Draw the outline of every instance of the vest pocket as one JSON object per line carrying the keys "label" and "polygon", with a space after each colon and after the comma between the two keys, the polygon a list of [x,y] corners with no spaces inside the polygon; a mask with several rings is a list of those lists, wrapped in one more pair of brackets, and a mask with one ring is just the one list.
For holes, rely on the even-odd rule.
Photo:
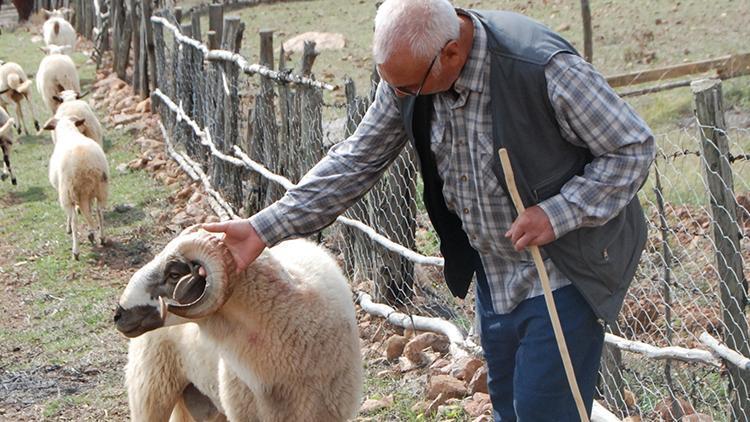
{"label": "vest pocket", "polygon": [[584,261],[592,273],[601,280],[604,285],[611,292],[615,291],[620,285],[625,276],[625,272],[630,261],[627,255],[629,249],[625,246],[633,243],[627,239],[633,235],[625,230],[626,218],[626,211],[621,211],[617,216],[601,227],[582,228],[578,231],[580,251]]}

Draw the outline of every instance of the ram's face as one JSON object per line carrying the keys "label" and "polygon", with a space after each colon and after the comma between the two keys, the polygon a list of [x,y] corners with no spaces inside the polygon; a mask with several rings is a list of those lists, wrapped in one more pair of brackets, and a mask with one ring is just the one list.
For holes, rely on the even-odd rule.
{"label": "ram's face", "polygon": [[132,276],[119,301],[114,320],[117,329],[128,337],[136,337],[146,332],[165,326],[173,325],[202,318],[212,313],[222,305],[229,293],[226,283],[222,254],[225,249],[218,239],[206,232],[200,231],[181,235],[168,244],[161,253]]}

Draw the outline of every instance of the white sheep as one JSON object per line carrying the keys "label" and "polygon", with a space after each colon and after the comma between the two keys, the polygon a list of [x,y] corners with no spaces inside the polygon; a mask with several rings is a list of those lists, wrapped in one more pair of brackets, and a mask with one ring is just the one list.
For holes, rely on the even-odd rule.
{"label": "white sheep", "polygon": [[22,105],[24,99],[28,106],[33,117],[36,130],[39,130],[39,124],[36,118],[34,107],[30,99],[30,93],[29,89],[31,82],[24,71],[21,66],[13,62],[3,62],[0,66],[0,105],[6,108],[11,103],[15,104],[18,128],[18,133],[21,134],[21,126],[27,135],[29,134],[23,115]]}
{"label": "white sheep", "polygon": [[[98,230],[100,243],[105,244],[102,211],[107,202],[109,173],[107,159],[100,145],[80,132],[77,127],[84,123],[84,119],[76,120],[69,117],[55,118],[46,123],[44,129],[54,130],[56,142],[49,164],[49,180],[58,193],[58,199],[67,216],[67,230],[72,236],[73,243],[72,252],[74,258],[78,260],[79,252],[76,217],[79,210],[86,220],[91,230],[88,237],[93,244],[95,239],[94,228]],[[96,202],[96,220],[91,214]]]}
{"label": "white sheep", "polygon": [[13,174],[10,162],[10,154],[13,143],[13,129],[14,119],[10,118],[6,111],[3,107],[0,107],[0,150],[2,151],[4,167],[3,171],[0,175],[0,180],[4,180],[9,177],[13,185],[17,185],[17,181],[15,175]]}
{"label": "white sheep", "polygon": [[62,54],[51,54],[43,58],[40,64],[36,77],[36,81],[37,89],[41,96],[45,104],[52,113],[54,115],[60,103],[55,97],[59,98],[61,93],[66,90],[70,90],[80,94],[81,91],[79,77],[74,63],[69,56]]}
{"label": "white sheep", "polygon": [[80,99],[83,96],[74,91],[65,90],[58,96],[52,97],[56,102],[60,103],[54,117],[60,118],[65,117],[71,117],[75,120],[79,120],[83,119],[84,123],[78,128],[81,133],[97,142],[100,146],[103,145],[103,130],[99,121],[94,112],[88,103]]}
{"label": "white sheep", "polygon": [[[175,356],[188,353],[187,348],[205,347],[215,353],[198,352],[193,358],[176,359],[185,366],[220,358],[218,379],[219,399],[215,399],[212,387],[200,388],[230,420],[295,421],[344,421],[356,415],[361,395],[362,366],[354,307],[346,280],[334,259],[320,247],[303,240],[286,241],[266,251],[243,272],[237,274],[233,258],[219,237],[193,226],[184,231],[149,263],[134,274],[120,299],[115,318],[117,329],[130,338],[146,335],[148,340],[134,339],[131,346],[129,360],[128,390],[132,397],[139,390],[149,391],[138,396],[161,397],[148,401],[131,399],[131,414],[147,414],[145,407],[152,406],[161,409],[155,414],[164,415],[175,406],[174,396],[189,383],[199,384],[195,378],[183,377],[177,383],[172,376]],[[196,323],[195,333],[157,330],[162,327],[176,325],[181,328],[188,320]],[[133,375],[132,367],[150,368]],[[173,338],[184,338],[178,345]]]}
{"label": "white sheep", "polygon": [[43,25],[42,31],[44,42],[46,46],[54,45],[67,47],[71,51],[75,46],[77,37],[75,30],[69,22],[64,17],[64,10],[59,10],[51,11],[43,10],[47,18]]}

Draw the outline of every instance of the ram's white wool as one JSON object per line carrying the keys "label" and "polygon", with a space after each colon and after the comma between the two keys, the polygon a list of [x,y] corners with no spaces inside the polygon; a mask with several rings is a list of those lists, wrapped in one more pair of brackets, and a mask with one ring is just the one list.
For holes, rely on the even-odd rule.
{"label": "ram's white wool", "polygon": [[[195,264],[203,266],[207,273],[200,299],[182,307],[200,307],[202,316],[191,318],[191,312],[180,307],[179,313],[197,324],[197,333],[192,323],[163,328],[156,328],[131,340],[126,376],[133,420],[154,420],[181,412],[182,392],[189,383],[205,385],[204,389],[199,388],[229,420],[259,420],[270,421],[309,420],[344,421],[356,415],[361,395],[362,366],[354,307],[350,290],[344,276],[333,258],[318,246],[303,240],[288,241],[266,251],[242,273],[234,272],[232,256],[216,236],[191,227],[167,245],[153,261],[134,274],[120,301],[116,320],[121,330],[142,330],[144,323],[152,324],[155,314],[153,295],[175,296],[175,282],[167,282],[166,267],[181,268],[191,286],[195,279]],[[217,373],[196,372],[188,375],[191,366],[215,367],[219,368]],[[171,320],[173,309],[171,305],[161,325],[182,321],[179,316]],[[214,354],[196,353],[196,348],[215,347]],[[200,306],[204,299],[213,303],[210,313]],[[229,294],[216,294],[213,289],[226,289]],[[184,339],[175,346],[174,337]]]}

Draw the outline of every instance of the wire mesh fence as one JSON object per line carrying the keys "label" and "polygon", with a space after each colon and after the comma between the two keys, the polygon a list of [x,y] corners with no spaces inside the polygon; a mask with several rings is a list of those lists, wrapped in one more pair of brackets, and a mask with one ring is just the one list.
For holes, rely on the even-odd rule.
{"label": "wire mesh fence", "polygon": [[[619,415],[638,414],[647,419],[699,412],[720,420],[750,420],[748,401],[750,372],[726,363],[709,353],[701,334],[706,332],[748,357],[747,283],[744,264],[748,257],[748,229],[750,225],[750,198],[749,173],[750,129],[724,127],[723,121],[710,123],[696,119],[682,129],[657,135],[658,154],[649,178],[640,194],[649,222],[649,241],[617,325],[610,328],[598,392],[611,410]],[[352,82],[345,83],[346,103],[325,103],[323,94],[329,87],[311,78],[314,47],[303,59],[303,75],[291,75],[282,59],[277,70],[273,70],[273,58],[262,65],[249,65],[237,54],[210,51],[202,44],[181,35],[167,17],[153,20],[159,93],[154,100],[170,139],[208,175],[208,180],[237,215],[247,217],[283,196],[284,186],[246,163],[253,162],[295,184],[337,142],[352,133],[368,108],[370,86],[357,96]],[[472,297],[455,301],[444,286],[436,238],[421,201],[421,188],[413,150],[408,145],[376,186],[344,215],[400,246],[396,248],[354,224],[336,224],[315,236],[337,252],[356,290],[367,291],[376,301],[389,303],[403,313],[437,317],[451,321],[468,335],[474,321]],[[659,352],[659,358],[647,357],[635,342],[641,342]]]}

